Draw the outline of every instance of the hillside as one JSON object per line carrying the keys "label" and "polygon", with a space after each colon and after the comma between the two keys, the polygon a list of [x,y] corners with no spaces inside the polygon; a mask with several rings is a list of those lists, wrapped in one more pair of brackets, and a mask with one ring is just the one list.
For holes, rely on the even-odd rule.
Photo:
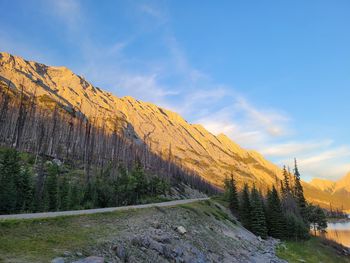
{"label": "hillside", "polygon": [[[135,143],[145,143],[152,152],[164,159],[168,158],[178,165],[194,172],[214,185],[221,187],[225,177],[233,173],[239,185],[255,183],[258,187],[265,189],[278,181],[281,177],[280,168],[265,159],[257,152],[243,149],[223,134],[216,136],[212,134],[199,124],[190,124],[176,113],[159,107],[151,103],[142,102],[130,97],[119,98],[92,85],[83,78],[64,67],[52,67],[30,61],[5,53],[0,53],[0,80],[18,94],[22,88],[24,93],[30,96],[35,96],[41,103],[41,107],[50,107],[50,103],[54,101],[67,111],[81,112],[87,119],[93,120],[94,125],[105,129],[110,133],[117,132],[123,135],[127,134]],[[345,209],[350,209],[350,203],[347,195],[348,191],[332,193],[327,190],[304,183],[305,192],[308,200],[328,207],[330,199],[335,207],[343,205]]]}
{"label": "hillside", "polygon": [[[0,222],[0,262],[48,262],[55,258],[59,262],[71,262],[89,256],[104,258],[105,262],[272,262],[286,262],[277,258],[274,251],[275,240],[261,240],[241,226],[230,214],[225,208],[212,201],[206,201],[190,204],[159,208],[150,208],[93,215],[87,215],[53,219],[26,221],[6,221]],[[181,226],[182,232],[176,229]]]}

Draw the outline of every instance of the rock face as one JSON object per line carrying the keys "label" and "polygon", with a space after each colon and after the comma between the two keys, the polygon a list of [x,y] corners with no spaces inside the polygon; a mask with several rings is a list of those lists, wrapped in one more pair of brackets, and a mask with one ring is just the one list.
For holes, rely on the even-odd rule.
{"label": "rock face", "polygon": [[[155,154],[166,156],[171,154],[174,161],[192,170],[210,182],[221,187],[225,177],[233,173],[240,188],[244,183],[253,184],[264,189],[282,178],[280,168],[265,159],[257,152],[243,149],[223,134],[216,136],[207,131],[202,125],[189,123],[176,113],[159,107],[151,103],[142,102],[130,97],[119,98],[92,85],[83,78],[64,67],[52,67],[30,61],[5,53],[0,53],[0,81],[7,83],[11,82],[11,88],[19,90],[22,84],[25,94],[35,94],[43,107],[48,106],[51,100],[58,102],[66,109],[73,109],[81,112],[88,118],[96,120],[96,126],[104,122],[110,131],[115,130],[116,122],[124,134],[135,140],[143,140]],[[321,203],[327,201],[328,196],[320,194],[321,190],[313,187],[308,187],[310,201],[321,199]]]}
{"label": "rock face", "polygon": [[246,151],[223,134],[216,136],[212,134],[200,125],[189,123],[176,113],[161,108],[153,104],[136,100],[131,97],[125,97],[119,98],[92,85],[84,79],[64,67],[51,67],[39,63],[27,61],[21,58],[4,53],[0,53],[0,76],[6,81],[10,80],[17,89],[22,85],[26,93],[30,94],[35,93],[39,100],[44,102],[46,97],[59,102],[65,107],[80,110],[87,118],[95,118],[106,123],[112,132],[114,128],[109,120],[116,119],[124,126],[124,133],[133,132],[150,146],[151,150],[162,155],[168,155],[169,151],[186,167],[194,170],[199,174],[220,187],[224,178],[232,172],[234,172],[239,182],[253,182],[264,185],[274,183],[280,172],[278,167],[267,161],[259,154],[253,151]]}

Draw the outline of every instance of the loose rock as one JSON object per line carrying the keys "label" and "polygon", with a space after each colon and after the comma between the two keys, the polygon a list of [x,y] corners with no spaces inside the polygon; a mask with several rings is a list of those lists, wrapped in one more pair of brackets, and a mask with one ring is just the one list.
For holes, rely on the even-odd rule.
{"label": "loose rock", "polygon": [[181,233],[179,234],[183,235],[188,232],[186,230],[183,226],[178,226],[176,229],[178,233]]}
{"label": "loose rock", "polygon": [[51,263],[65,263],[64,258],[60,257],[56,258],[55,257],[52,261],[51,259]]}

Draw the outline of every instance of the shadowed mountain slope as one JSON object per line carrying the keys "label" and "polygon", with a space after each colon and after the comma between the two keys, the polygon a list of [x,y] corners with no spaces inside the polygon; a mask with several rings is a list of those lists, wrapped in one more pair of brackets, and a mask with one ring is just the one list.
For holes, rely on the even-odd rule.
{"label": "shadowed mountain slope", "polygon": [[[221,186],[225,177],[233,173],[240,187],[245,183],[256,185],[264,190],[281,179],[281,173],[280,168],[265,159],[258,152],[243,149],[223,134],[216,136],[207,131],[202,125],[189,123],[176,113],[159,107],[151,103],[139,101],[129,96],[119,98],[91,84],[65,67],[53,67],[30,61],[5,53],[0,53],[0,80],[19,92],[22,88],[27,95],[34,95],[45,105],[46,101],[55,100],[65,109],[81,112],[86,118],[94,120],[95,125],[102,126],[112,133],[117,132],[130,135],[136,141],[145,142],[151,151],[164,158],[168,158],[179,165],[193,171],[216,186]],[[346,205],[342,199],[325,189],[304,183],[306,195],[309,200],[328,207],[330,199],[335,206]],[[349,207],[346,209],[350,209],[350,202],[347,202]]]}

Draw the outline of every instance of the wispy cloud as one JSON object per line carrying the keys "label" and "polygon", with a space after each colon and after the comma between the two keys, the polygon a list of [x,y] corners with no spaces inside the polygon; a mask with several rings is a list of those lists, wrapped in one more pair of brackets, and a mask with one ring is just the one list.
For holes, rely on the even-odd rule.
{"label": "wispy cloud", "polygon": [[[147,21],[147,27],[143,25],[137,33],[131,32],[129,37],[125,39],[118,39],[111,43],[97,43],[85,23],[88,19],[81,1],[75,0],[64,0],[56,1],[52,0],[43,2],[47,12],[57,19],[63,27],[62,31],[66,31],[77,52],[81,54],[83,63],[77,64],[75,70],[97,85],[114,92],[118,95],[130,95],[142,100],[149,101],[178,112],[195,123],[199,123],[215,134],[224,133],[244,147],[258,150],[270,159],[280,164],[291,164],[293,157],[297,157],[301,168],[309,177],[316,176],[327,178],[338,178],[350,169],[348,159],[350,155],[350,150],[348,146],[337,145],[331,139],[309,140],[296,140],[297,131],[293,130],[293,118],[281,110],[262,107],[227,86],[212,79],[210,75],[195,67],[188,58],[185,51],[171,29],[167,12],[160,6],[148,2],[145,4],[136,2],[136,14],[142,16],[139,21]],[[158,42],[162,42],[165,50],[164,55],[150,60],[144,60],[132,55],[127,52],[128,47],[133,45],[138,39],[148,35],[153,30],[157,30]],[[9,38],[1,37],[0,46],[8,46],[10,51],[19,50],[21,55],[28,56],[29,47],[18,44]],[[39,51],[31,47],[37,59],[42,60]]]}
{"label": "wispy cloud", "polygon": [[290,157],[295,156],[299,156],[304,153],[307,152],[318,150],[322,148],[330,146],[333,142],[332,140],[325,140],[321,141],[306,141],[302,142],[296,141],[286,142],[278,144],[272,144],[268,146],[263,149],[261,149],[261,153],[262,153],[269,156],[276,157],[281,157],[285,156]]}
{"label": "wispy cloud", "polygon": [[46,4],[48,9],[63,23],[64,23],[67,28],[73,31],[78,30],[81,25],[82,14],[82,10],[81,4],[79,0],[48,0],[50,1],[45,1],[45,5]]}

